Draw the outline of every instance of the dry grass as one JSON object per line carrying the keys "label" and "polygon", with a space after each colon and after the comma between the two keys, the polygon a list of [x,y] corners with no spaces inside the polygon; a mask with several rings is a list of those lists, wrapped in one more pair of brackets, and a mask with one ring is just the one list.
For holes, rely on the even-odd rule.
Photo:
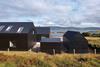
{"label": "dry grass", "polygon": [[4,51],[0,51],[0,67],[74,67],[72,66],[77,67],[83,67],[81,66],[86,67],[100,67],[100,54],[94,55],[96,54],[74,54],[76,55],[72,54],[69,54],[65,53],[67,54],[63,53],[63,54],[50,55],[43,53],[38,53],[26,51],[27,52],[23,52],[19,51],[21,52],[9,51],[11,52]]}
{"label": "dry grass", "polygon": [[91,46],[93,47],[100,48],[100,37],[86,37],[86,38]]}

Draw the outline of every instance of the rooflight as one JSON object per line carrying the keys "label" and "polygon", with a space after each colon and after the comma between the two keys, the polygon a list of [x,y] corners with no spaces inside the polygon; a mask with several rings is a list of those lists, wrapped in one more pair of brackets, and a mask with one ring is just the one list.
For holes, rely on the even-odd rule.
{"label": "rooflight", "polygon": [[24,27],[19,27],[19,30],[18,28],[17,33],[21,33],[23,31]]}
{"label": "rooflight", "polygon": [[0,27],[0,31],[6,26],[3,25],[1,26]]}
{"label": "rooflight", "polygon": [[13,26],[8,26],[6,30],[4,31],[10,31]]}

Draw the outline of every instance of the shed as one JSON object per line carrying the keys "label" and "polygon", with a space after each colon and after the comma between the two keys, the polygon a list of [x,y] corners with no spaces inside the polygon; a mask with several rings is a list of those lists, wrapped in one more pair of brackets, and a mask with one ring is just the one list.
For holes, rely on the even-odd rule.
{"label": "shed", "polygon": [[42,37],[44,37],[49,38],[50,36],[50,27],[36,27],[36,41],[39,42],[40,42]]}
{"label": "shed", "polygon": [[40,51],[45,52],[51,54],[55,53],[53,52],[57,53],[61,53],[62,52],[63,44],[60,38],[42,38],[41,41],[40,47]]}
{"label": "shed", "polygon": [[87,53],[88,51],[88,42],[84,36],[79,32],[75,31],[67,31],[63,36],[63,42],[64,46],[67,50],[67,52],[72,53],[73,53],[74,48],[75,50],[75,52],[78,53]]}
{"label": "shed", "polygon": [[10,48],[10,50],[27,50],[31,48],[32,48],[34,42],[33,41],[34,37],[33,39],[32,37],[35,31],[35,28],[33,22],[0,22],[0,50],[8,50],[6,49]]}

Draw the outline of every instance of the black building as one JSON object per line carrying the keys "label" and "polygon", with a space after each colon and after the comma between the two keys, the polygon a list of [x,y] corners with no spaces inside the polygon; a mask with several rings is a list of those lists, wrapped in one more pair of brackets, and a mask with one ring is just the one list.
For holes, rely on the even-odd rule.
{"label": "black building", "polygon": [[53,52],[57,53],[61,53],[63,48],[63,43],[60,38],[42,38],[41,40],[40,51],[45,52],[51,54],[55,53]]}
{"label": "black building", "polygon": [[36,41],[39,42],[40,42],[42,37],[44,37],[49,38],[50,36],[50,27],[36,27]]}
{"label": "black building", "polygon": [[67,32],[63,35],[63,39],[64,43],[63,41],[65,47],[67,50],[67,52],[72,53],[74,52],[74,48],[76,53],[87,53],[88,51],[88,42],[85,38],[80,32],[73,31],[69,31]]}
{"label": "black building", "polygon": [[35,28],[33,22],[0,22],[0,50],[8,50],[6,49],[10,48],[10,50],[27,50],[31,48],[32,48],[32,47],[34,44],[33,39],[35,38],[32,38],[33,35],[35,31]]}

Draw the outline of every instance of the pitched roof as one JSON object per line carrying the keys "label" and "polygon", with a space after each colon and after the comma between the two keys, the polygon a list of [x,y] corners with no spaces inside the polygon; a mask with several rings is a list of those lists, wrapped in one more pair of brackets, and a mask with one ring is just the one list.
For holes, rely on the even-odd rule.
{"label": "pitched roof", "polygon": [[49,34],[50,32],[50,27],[36,27],[37,34]]}
{"label": "pitched roof", "polygon": [[0,22],[0,33],[27,33],[32,29],[34,29],[34,25],[33,22]]}
{"label": "pitched roof", "polygon": [[64,35],[64,37],[66,37],[70,40],[79,40],[84,38],[84,37],[80,32],[76,31],[67,31]]}

